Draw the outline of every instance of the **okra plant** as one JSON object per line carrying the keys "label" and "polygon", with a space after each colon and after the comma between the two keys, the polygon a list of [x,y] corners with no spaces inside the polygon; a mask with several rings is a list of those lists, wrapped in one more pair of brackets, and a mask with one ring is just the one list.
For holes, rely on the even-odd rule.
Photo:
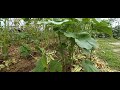
{"label": "okra plant", "polygon": [[[61,55],[61,60],[58,61],[60,61],[62,66],[62,71],[64,72],[68,72],[66,71],[70,72],[71,70],[71,69],[73,62],[73,58],[74,48],[76,45],[80,48],[85,51],[87,51],[88,55],[90,55],[94,49],[95,50],[98,46],[96,41],[93,37],[92,39],[92,33],[95,32],[95,33],[98,32],[103,32],[110,35],[111,37],[112,35],[112,31],[111,26],[108,25],[107,22],[103,21],[98,21],[94,18],[86,18],[80,19],[72,18],[69,18],[65,19],[54,19],[47,21],[46,22],[52,26],[54,31],[58,34],[59,44],[58,48],[60,49],[58,50]],[[89,60],[83,60],[82,64],[84,68],[85,71],[91,72],[98,71],[91,61],[91,57]],[[66,50],[68,53],[68,55],[66,55]],[[63,37],[65,38],[63,41]],[[43,23],[45,23],[44,21]],[[38,64],[37,66],[39,66]]]}
{"label": "okra plant", "polygon": [[1,31],[2,35],[2,55],[4,60],[8,59],[8,48],[9,44],[8,46],[9,40],[9,34],[8,30],[9,28],[9,24],[7,24],[8,20],[8,18],[6,18],[3,20],[5,25],[2,32]]}
{"label": "okra plant", "polygon": [[20,46],[19,50],[20,54],[23,58],[29,58],[31,54],[31,50],[29,46],[26,44],[22,44],[24,45]]}
{"label": "okra plant", "polygon": [[45,50],[42,48],[40,48],[41,54],[42,52],[42,57],[37,61],[36,66],[33,70],[33,72],[62,72],[62,65],[60,61],[58,60],[51,60],[53,59],[49,60],[48,61],[48,57]]}
{"label": "okra plant", "polygon": [[[56,72],[54,71],[61,72],[71,72],[72,66],[74,61],[73,56],[74,51],[75,53],[75,46],[77,46],[84,51],[88,53],[86,53],[90,58],[83,60],[82,64],[85,71],[90,71],[88,72],[94,71],[98,71],[95,67],[93,63],[92,61],[91,63],[91,55],[94,49],[95,50],[98,46],[96,39],[95,41],[95,36],[96,32],[102,32],[108,34],[112,37],[112,30],[110,25],[105,21],[104,20],[100,21],[94,18],[22,18],[26,23],[25,22],[25,27],[26,31],[18,33],[12,34],[9,33],[9,20],[10,19],[6,18],[4,20],[5,27],[0,29],[1,30],[0,34],[2,39],[2,41],[0,41],[2,50],[2,55],[4,59],[7,59],[8,57],[8,48],[10,44],[10,39],[12,36],[13,41],[18,40],[20,46],[21,43],[22,42],[26,43],[19,47],[20,55],[23,57],[28,57],[31,55],[31,51],[30,47],[26,44],[33,42],[35,45],[35,49],[38,50],[39,53],[42,53],[42,57],[38,61],[35,69],[33,70],[36,71],[41,71]],[[57,34],[58,43],[57,50],[55,50],[59,53],[60,57],[59,60],[52,60],[48,62],[47,55],[44,49],[42,51],[39,45],[41,40],[45,41],[48,46],[49,44],[49,36],[48,36],[52,30],[56,34]],[[19,27],[19,19],[15,19],[15,21],[14,23],[16,27]],[[41,34],[45,33],[44,36],[46,38],[41,39],[43,35]],[[39,27],[43,29],[44,30],[40,32]],[[46,33],[47,31],[47,30],[51,31],[49,33]],[[34,25],[33,27],[31,23],[35,24]],[[14,36],[17,35],[16,37]],[[38,38],[41,37],[40,39]]]}

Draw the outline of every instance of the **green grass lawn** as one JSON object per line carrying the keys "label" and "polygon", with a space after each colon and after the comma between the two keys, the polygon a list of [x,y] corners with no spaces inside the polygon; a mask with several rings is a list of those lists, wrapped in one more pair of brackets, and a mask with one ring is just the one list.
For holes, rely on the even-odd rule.
{"label": "green grass lawn", "polygon": [[120,45],[113,45],[110,43],[114,43],[119,42],[120,44],[120,40],[112,39],[97,39],[97,40],[99,44],[99,50],[97,50],[97,56],[106,62],[107,62],[109,67],[113,69],[115,69],[120,71],[120,52],[117,53],[112,50],[116,49],[120,49]]}

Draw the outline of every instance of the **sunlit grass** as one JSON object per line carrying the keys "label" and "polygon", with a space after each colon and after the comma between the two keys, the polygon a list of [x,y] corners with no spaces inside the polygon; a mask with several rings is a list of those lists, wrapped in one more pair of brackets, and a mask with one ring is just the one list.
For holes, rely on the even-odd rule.
{"label": "sunlit grass", "polygon": [[99,47],[99,51],[98,49],[97,54],[99,57],[100,58],[107,62],[109,66],[110,67],[117,70],[120,70],[120,57],[117,53],[113,52],[113,49],[117,47],[114,46],[109,44],[111,43],[114,42],[116,42],[119,40],[112,39],[98,39]]}

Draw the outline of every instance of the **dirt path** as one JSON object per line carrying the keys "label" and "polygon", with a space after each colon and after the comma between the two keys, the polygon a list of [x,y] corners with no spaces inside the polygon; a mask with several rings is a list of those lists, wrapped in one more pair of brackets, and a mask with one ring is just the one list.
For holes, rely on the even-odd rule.
{"label": "dirt path", "polygon": [[120,42],[117,42],[113,43],[109,43],[116,46],[120,46]]}
{"label": "dirt path", "polygon": [[113,46],[113,52],[117,53],[117,55],[118,53],[120,57],[120,42],[113,42],[115,43],[111,43],[109,44]]}

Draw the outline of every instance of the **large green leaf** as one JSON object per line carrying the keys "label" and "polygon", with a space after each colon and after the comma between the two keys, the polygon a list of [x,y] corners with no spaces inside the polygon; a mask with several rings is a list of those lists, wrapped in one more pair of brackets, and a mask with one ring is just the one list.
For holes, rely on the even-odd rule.
{"label": "large green leaf", "polygon": [[52,61],[51,60],[49,64],[50,72],[61,72],[62,70],[62,64],[59,62],[55,60]]}
{"label": "large green leaf", "polygon": [[67,38],[68,37],[76,38],[76,34],[71,32],[64,32],[64,34]]}
{"label": "large green leaf", "polygon": [[37,62],[36,66],[33,71],[36,72],[45,72],[45,71],[47,67],[47,59],[45,55],[44,54],[38,62]]}
{"label": "large green leaf", "polygon": [[112,29],[109,25],[108,22],[104,21],[102,21],[99,23],[94,24],[93,30],[97,30],[98,32],[102,32],[110,35],[111,37],[112,35]]}
{"label": "large green leaf", "polygon": [[19,49],[21,56],[25,57],[30,55],[31,51],[30,47],[26,44],[23,44],[22,47],[21,45]]}
{"label": "large green leaf", "polygon": [[97,48],[97,42],[92,38],[91,37],[89,34],[90,33],[84,32],[80,32],[82,33],[77,34],[70,32],[64,32],[64,35],[67,37],[71,37],[75,39],[76,44],[80,47],[85,49],[90,50],[93,48]]}
{"label": "large green leaf", "polygon": [[100,22],[96,19],[94,18],[90,19],[92,20],[92,24],[98,24]]}
{"label": "large green leaf", "polygon": [[45,72],[45,68],[42,63],[41,60],[39,60],[36,65],[36,66],[33,71],[34,72]]}
{"label": "large green leaf", "polygon": [[90,18],[84,18],[81,20],[85,23],[86,23],[90,22]]}
{"label": "large green leaf", "polygon": [[51,22],[45,21],[41,21],[37,22],[37,24],[49,24]]}
{"label": "large green leaf", "polygon": [[47,67],[47,59],[46,55],[43,55],[41,61],[43,66],[46,67]]}
{"label": "large green leaf", "polygon": [[75,39],[76,44],[80,47],[83,48],[88,49],[92,49],[92,45],[91,45],[85,40],[81,40]]}
{"label": "large green leaf", "polygon": [[96,48],[97,44],[97,42],[92,38],[91,37],[88,33],[84,32],[83,32],[79,34],[78,34],[76,39],[75,40],[76,44],[80,47],[85,49],[90,50],[93,48]]}
{"label": "large green leaf", "polygon": [[29,18],[21,18],[25,21],[29,21],[31,19]]}
{"label": "large green leaf", "polygon": [[90,60],[83,60],[82,64],[85,72],[99,72],[99,71]]}
{"label": "large green leaf", "polygon": [[60,22],[52,21],[48,20],[50,21],[47,21],[53,24],[60,25],[64,23],[64,22],[68,22],[70,20],[65,20]]}

